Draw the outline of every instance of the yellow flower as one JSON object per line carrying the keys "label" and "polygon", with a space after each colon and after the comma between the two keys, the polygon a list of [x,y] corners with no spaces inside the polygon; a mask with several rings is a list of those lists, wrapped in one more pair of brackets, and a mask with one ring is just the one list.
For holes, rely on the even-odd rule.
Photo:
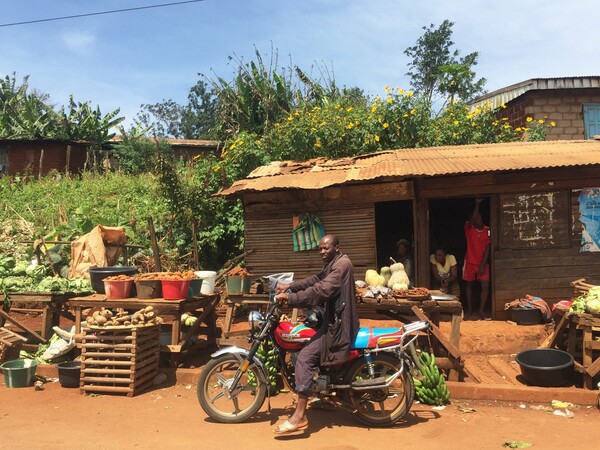
{"label": "yellow flower", "polygon": [[486,105],[487,107],[491,107],[493,105],[492,101],[488,101]]}
{"label": "yellow flower", "polygon": [[312,132],[313,131],[316,131],[316,128],[315,127],[311,127]]}
{"label": "yellow flower", "polygon": [[353,108],[351,106],[347,108],[346,109],[347,112],[351,112]]}
{"label": "yellow flower", "polygon": [[352,123],[350,123],[347,125],[347,129],[352,129],[354,127],[354,123],[350,122]]}
{"label": "yellow flower", "polygon": [[521,132],[522,130],[522,128],[521,127],[517,127],[515,130],[518,132]]}
{"label": "yellow flower", "polygon": [[398,92],[400,95],[404,95],[405,93],[405,91],[403,89],[397,88]]}
{"label": "yellow flower", "polygon": [[458,125],[459,123],[459,121],[458,120],[454,120],[453,123],[454,125]]}
{"label": "yellow flower", "polygon": [[360,120],[356,120],[355,123],[357,125],[359,125],[360,124]]}
{"label": "yellow flower", "polygon": [[321,147],[321,143],[320,140],[317,140],[315,145],[320,148]]}
{"label": "yellow flower", "polygon": [[503,128],[505,129],[509,129],[510,127],[511,126],[507,124],[506,126],[505,124]]}
{"label": "yellow flower", "polygon": [[407,91],[406,94],[407,96],[411,97],[413,96],[413,92],[411,91]]}
{"label": "yellow flower", "polygon": [[551,127],[555,127],[556,126],[555,122],[551,121],[553,122],[550,123]]}
{"label": "yellow flower", "polygon": [[533,120],[533,118],[531,117],[527,117],[526,120],[528,122],[532,122]]}
{"label": "yellow flower", "polygon": [[295,117],[296,116],[299,116],[300,115],[298,111],[294,112]]}
{"label": "yellow flower", "polygon": [[389,127],[389,125],[387,122],[383,124],[383,127],[384,129]]}
{"label": "yellow flower", "polygon": [[408,113],[404,113],[403,116],[405,118],[407,118],[409,116]]}
{"label": "yellow flower", "polygon": [[501,106],[501,108],[505,109],[508,107],[504,104],[499,105]]}
{"label": "yellow flower", "polygon": [[497,126],[498,124],[498,122],[497,121],[493,121],[492,124],[493,126]]}
{"label": "yellow flower", "polygon": [[376,105],[375,107],[374,105],[371,109],[371,112],[375,112],[377,109]]}
{"label": "yellow flower", "polygon": [[416,114],[416,110],[414,109],[413,108],[410,112],[411,116],[412,115]]}
{"label": "yellow flower", "polygon": [[290,121],[294,120],[293,119],[290,115],[287,120]]}
{"label": "yellow flower", "polygon": [[390,97],[388,97],[386,101],[387,101],[387,103],[391,104],[393,101],[394,100]]}
{"label": "yellow flower", "polygon": [[375,141],[378,142],[380,141],[380,138],[377,134],[375,137]]}
{"label": "yellow flower", "polygon": [[389,93],[390,91],[390,87],[388,86],[386,86],[384,90],[385,90],[386,93]]}
{"label": "yellow flower", "polygon": [[543,124],[544,122],[544,120],[543,119],[539,119],[538,122],[539,124]]}
{"label": "yellow flower", "polygon": [[467,114],[466,118],[468,119],[472,119],[473,115],[469,113],[470,114]]}

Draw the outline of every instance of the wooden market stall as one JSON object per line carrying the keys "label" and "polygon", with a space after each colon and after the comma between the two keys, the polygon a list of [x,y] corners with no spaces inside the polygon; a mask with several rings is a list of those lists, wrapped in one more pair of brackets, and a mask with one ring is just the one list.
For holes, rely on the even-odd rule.
{"label": "wooden market stall", "polygon": [[241,199],[244,205],[245,245],[255,251],[246,258],[246,265],[257,277],[282,272],[295,272],[297,279],[317,272],[322,266],[316,251],[294,251],[293,226],[295,217],[306,214],[318,217],[325,231],[339,236],[342,250],[353,261],[356,279],[362,279],[367,269],[378,269],[394,256],[395,242],[403,236],[413,242],[414,267],[413,285],[432,288],[429,257],[438,245],[445,244],[456,257],[461,268],[465,249],[464,224],[472,211],[475,197],[485,196],[482,211],[484,222],[491,227],[491,286],[492,316],[496,319],[509,319],[504,304],[529,294],[541,297],[550,305],[569,296],[568,282],[579,275],[594,279],[600,271],[600,252],[591,252],[582,246],[584,231],[582,198],[600,191],[600,141],[578,141],[525,142],[395,150],[333,160],[323,158],[299,162],[290,161],[276,162],[259,168],[220,194],[230,199]]}
{"label": "wooden market stall", "polygon": [[[85,319],[84,310],[88,308],[104,308],[114,310],[121,308],[127,311],[135,311],[146,306],[152,306],[156,314],[164,320],[165,325],[170,325],[171,329],[169,342],[160,346],[160,351],[169,354],[172,367],[176,365],[183,352],[191,349],[191,337],[201,334],[207,338],[197,346],[215,346],[219,335],[216,325],[215,308],[220,300],[220,295],[216,293],[211,295],[202,295],[179,300],[166,300],[162,298],[141,299],[135,298],[117,299],[119,300],[109,299],[103,294],[95,294],[83,297],[72,298],[69,303],[75,312],[75,334],[80,335],[82,331],[82,323]],[[196,322],[184,332],[182,332],[181,315],[187,312],[197,312],[201,314]]]}

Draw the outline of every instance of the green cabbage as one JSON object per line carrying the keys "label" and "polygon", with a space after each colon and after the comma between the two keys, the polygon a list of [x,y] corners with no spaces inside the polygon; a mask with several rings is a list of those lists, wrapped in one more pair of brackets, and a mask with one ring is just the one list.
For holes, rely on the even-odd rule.
{"label": "green cabbage", "polygon": [[600,314],[600,298],[594,298],[592,299],[587,301],[586,308],[589,313],[596,314]]}

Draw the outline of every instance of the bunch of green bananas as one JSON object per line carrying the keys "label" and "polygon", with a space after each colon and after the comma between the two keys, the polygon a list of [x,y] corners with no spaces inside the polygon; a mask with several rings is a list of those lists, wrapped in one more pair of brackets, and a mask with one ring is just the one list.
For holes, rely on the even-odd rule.
{"label": "bunch of green bananas", "polygon": [[450,397],[450,393],[446,385],[445,380],[436,364],[434,355],[426,352],[421,352],[417,365],[423,377],[421,380],[414,378],[415,389],[419,401],[424,404],[441,406],[448,402]]}
{"label": "bunch of green bananas", "polygon": [[[261,344],[257,351],[256,355],[264,364],[268,372],[270,388],[272,392],[276,389],[278,368],[278,357],[276,348],[270,345]],[[248,383],[252,386],[256,386],[255,374],[250,371],[248,373]]]}

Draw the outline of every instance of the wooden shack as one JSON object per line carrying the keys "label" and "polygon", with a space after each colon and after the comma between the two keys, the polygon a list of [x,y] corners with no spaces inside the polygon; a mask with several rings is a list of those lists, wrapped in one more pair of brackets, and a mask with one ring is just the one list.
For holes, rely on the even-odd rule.
{"label": "wooden shack", "polygon": [[230,199],[241,198],[244,208],[246,250],[254,249],[245,262],[256,276],[292,270],[298,278],[316,272],[322,265],[317,251],[294,251],[292,233],[294,216],[307,213],[318,217],[327,233],[334,233],[340,238],[342,250],[353,260],[357,280],[363,278],[366,270],[388,264],[390,256],[395,256],[395,243],[400,237],[411,241],[415,264],[414,285],[430,287],[429,255],[441,244],[456,257],[461,268],[465,249],[464,224],[472,212],[476,195],[486,197],[481,209],[485,221],[492,229],[491,282],[492,316],[497,319],[508,318],[504,304],[529,293],[544,298],[549,304],[572,297],[571,280],[583,277],[600,284],[600,252],[594,251],[594,246],[583,246],[579,199],[586,198],[588,208],[598,204],[591,231],[597,238],[600,228],[600,141],[551,141],[535,143],[511,143],[397,150],[335,160],[321,159],[299,162],[278,162],[259,168],[221,193]]}
{"label": "wooden shack", "polygon": [[28,173],[38,175],[45,175],[54,170],[59,172],[76,173],[83,171],[87,156],[88,142],[57,139],[41,139],[37,140],[27,139],[0,140],[0,175],[12,175]]}

